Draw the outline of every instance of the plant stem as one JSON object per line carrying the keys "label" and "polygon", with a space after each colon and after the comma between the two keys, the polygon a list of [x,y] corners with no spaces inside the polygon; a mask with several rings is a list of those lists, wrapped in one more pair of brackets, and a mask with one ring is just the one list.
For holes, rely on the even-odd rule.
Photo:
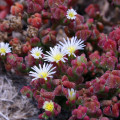
{"label": "plant stem", "polygon": [[7,120],[11,120],[9,118],[4,115],[4,114],[0,112],[0,116],[1,116]]}

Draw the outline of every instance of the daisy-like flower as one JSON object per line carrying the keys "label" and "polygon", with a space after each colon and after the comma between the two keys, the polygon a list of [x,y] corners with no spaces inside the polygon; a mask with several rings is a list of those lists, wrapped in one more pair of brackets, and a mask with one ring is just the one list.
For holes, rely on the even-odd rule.
{"label": "daisy-like flower", "polygon": [[52,101],[48,102],[50,101],[45,101],[43,105],[43,109],[46,111],[48,111],[52,112],[54,109],[54,103]]}
{"label": "daisy-like flower", "polygon": [[32,70],[34,70],[34,72],[32,71],[30,71],[29,75],[35,78],[31,79],[33,80],[37,80],[36,79],[42,78],[46,80],[47,80],[48,76],[50,78],[54,77],[52,75],[57,71],[52,71],[56,68],[54,66],[52,69],[52,64],[46,64],[44,63],[42,68],[41,64],[39,64],[39,67],[35,66],[32,67]]}
{"label": "daisy-like flower", "polygon": [[8,43],[1,42],[0,45],[0,53],[1,55],[5,55],[6,53],[10,53],[11,51],[11,46],[10,48]]}
{"label": "daisy-like flower", "polygon": [[73,9],[68,9],[67,11],[67,15],[66,15],[68,19],[72,19],[72,20],[76,19],[77,12]]}
{"label": "daisy-like flower", "polygon": [[72,88],[73,89],[68,89],[68,99],[71,100],[71,101],[76,99],[76,91]]}
{"label": "daisy-like flower", "polygon": [[64,42],[63,44],[63,42],[59,42],[59,46],[61,46],[61,50],[62,48],[65,52],[66,50],[66,52],[69,56],[74,55],[76,58],[76,55],[74,54],[76,50],[80,50],[84,49],[85,45],[82,43],[85,42],[80,39],[78,40],[76,36],[74,37],[73,38],[72,36],[71,41],[68,37],[66,41],[65,38],[63,38]]}
{"label": "daisy-like flower", "polygon": [[38,59],[42,57],[41,55],[43,54],[42,51],[42,49],[37,47],[33,48],[32,48],[31,52],[30,50],[32,56],[36,59]]}
{"label": "daisy-like flower", "polygon": [[46,52],[49,54],[44,56],[46,57],[44,57],[45,61],[54,62],[58,63],[59,61],[66,62],[64,61],[68,59],[65,57],[66,53],[65,51],[58,46],[56,46],[53,48],[50,47],[50,52]]}

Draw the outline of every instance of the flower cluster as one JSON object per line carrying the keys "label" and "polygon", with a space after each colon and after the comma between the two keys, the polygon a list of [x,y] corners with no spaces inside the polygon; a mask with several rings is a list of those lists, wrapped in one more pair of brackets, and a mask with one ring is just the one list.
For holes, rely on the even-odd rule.
{"label": "flower cluster", "polygon": [[[71,114],[65,119],[72,120],[107,120],[116,118],[120,117],[120,71],[120,27],[118,26],[113,28],[113,30],[108,34],[102,33],[106,22],[100,12],[99,6],[96,4],[90,4],[85,10],[88,16],[87,20],[74,9],[73,5],[76,5],[77,0],[25,0],[27,1],[21,0],[23,1],[13,3],[11,2],[9,11],[10,15],[7,11],[4,15],[0,13],[0,18],[3,18],[7,15],[5,19],[0,19],[0,65],[8,72],[24,76],[24,75],[28,75],[31,81],[29,86],[25,86],[21,89],[21,93],[36,102],[38,107],[41,111],[39,115],[39,119],[50,119],[48,118],[56,119],[62,112],[62,111],[66,110]],[[112,0],[112,4],[113,3],[119,6],[119,0]]]}

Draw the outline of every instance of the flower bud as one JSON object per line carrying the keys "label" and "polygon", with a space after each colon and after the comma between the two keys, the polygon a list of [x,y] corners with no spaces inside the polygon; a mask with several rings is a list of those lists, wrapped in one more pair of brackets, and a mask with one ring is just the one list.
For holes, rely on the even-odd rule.
{"label": "flower bud", "polygon": [[40,39],[36,37],[34,37],[30,39],[30,43],[32,46],[33,47],[38,45],[40,41]]}
{"label": "flower bud", "polygon": [[28,23],[32,25],[33,27],[40,28],[42,24],[42,22],[41,15],[39,13],[35,13],[33,16],[28,19]]}
{"label": "flower bud", "polygon": [[33,95],[32,90],[29,86],[25,86],[19,91],[24,95],[25,95],[30,98],[32,98]]}
{"label": "flower bud", "polygon": [[76,96],[76,91],[73,89],[68,89],[68,99],[73,102],[75,102]]}
{"label": "flower bud", "polygon": [[63,86],[69,88],[74,88],[75,87],[75,83],[67,81],[63,81],[65,82],[62,82]]}
{"label": "flower bud", "polygon": [[22,14],[23,10],[23,5],[19,3],[15,3],[15,5],[11,7],[11,14],[14,15],[18,15]]}
{"label": "flower bud", "polygon": [[67,70],[67,74],[72,77],[73,75],[72,68],[70,66]]}

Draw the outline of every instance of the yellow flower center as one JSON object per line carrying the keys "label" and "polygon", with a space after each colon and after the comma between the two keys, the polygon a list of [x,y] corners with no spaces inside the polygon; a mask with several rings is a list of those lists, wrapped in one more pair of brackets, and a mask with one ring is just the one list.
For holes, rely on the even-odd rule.
{"label": "yellow flower center", "polygon": [[68,97],[70,101],[71,99],[71,101],[76,99],[76,95],[75,91],[71,90],[69,92],[69,96]]}
{"label": "yellow flower center", "polygon": [[5,48],[1,48],[0,50],[0,54],[1,53],[5,54],[6,53],[6,49]]}
{"label": "yellow flower center", "polygon": [[70,96],[72,96],[74,92],[72,91],[70,91]]}
{"label": "yellow flower center", "polygon": [[74,13],[72,12],[71,11],[68,15],[72,18],[74,17]]}
{"label": "yellow flower center", "polygon": [[71,46],[67,48],[71,54],[75,52],[75,50],[76,50],[74,46]]}
{"label": "yellow flower center", "polygon": [[35,54],[38,58],[40,56],[40,52],[36,52]]}
{"label": "yellow flower center", "polygon": [[53,102],[46,102],[43,108],[47,111],[51,111],[52,112],[54,108],[54,106]]}
{"label": "yellow flower center", "polygon": [[58,54],[54,56],[53,57],[55,61],[58,61],[62,59],[63,57],[63,55],[59,53],[60,54]]}
{"label": "yellow flower center", "polygon": [[47,78],[48,74],[47,72],[41,72],[40,74],[39,72],[39,76],[38,74],[39,78],[45,78],[43,79]]}

